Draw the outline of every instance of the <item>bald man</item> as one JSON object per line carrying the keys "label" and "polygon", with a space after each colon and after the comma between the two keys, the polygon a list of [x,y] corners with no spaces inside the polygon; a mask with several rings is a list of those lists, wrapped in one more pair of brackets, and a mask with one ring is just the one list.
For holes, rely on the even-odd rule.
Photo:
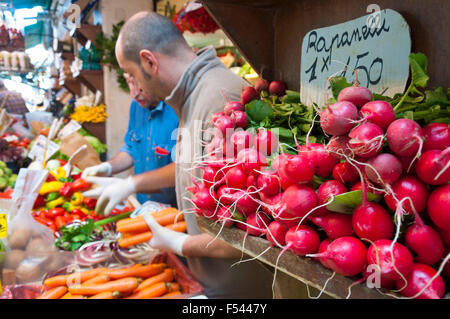
{"label": "bald man", "polygon": [[239,100],[243,83],[241,78],[229,71],[217,57],[215,50],[211,46],[194,53],[174,24],[168,19],[158,14],[150,12],[140,12],[128,20],[122,28],[116,46],[116,56],[121,68],[136,79],[142,89],[152,96],[165,101],[175,110],[179,119],[179,129],[177,135],[176,158],[176,191],[178,207],[185,212],[188,235],[174,232],[158,225],[150,215],[145,217],[154,235],[150,243],[153,247],[174,252],[186,258],[190,269],[199,281],[204,285],[206,295],[210,298],[271,298],[273,274],[258,261],[249,261],[233,266],[241,258],[241,252],[226,243],[199,230],[191,201],[185,198],[190,196],[186,188],[192,185],[192,177],[201,178],[201,170],[195,166],[203,158],[204,150],[203,145],[204,133],[208,128],[212,114],[222,110],[226,102],[224,95],[231,100]]}

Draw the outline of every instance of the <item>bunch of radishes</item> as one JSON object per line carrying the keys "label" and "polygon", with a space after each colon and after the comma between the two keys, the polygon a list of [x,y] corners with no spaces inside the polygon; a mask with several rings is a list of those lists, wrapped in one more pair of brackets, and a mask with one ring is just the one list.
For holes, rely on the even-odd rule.
{"label": "bunch of radishes", "polygon": [[[320,124],[325,134],[332,136],[327,145],[312,143],[298,146],[298,153],[294,155],[281,152],[276,134],[261,127],[256,134],[246,130],[248,123],[244,105],[259,97],[259,91],[251,87],[244,89],[240,102],[228,102],[223,111],[214,115],[212,122],[216,134],[207,147],[208,157],[201,165],[204,171],[201,183],[197,181],[191,189],[197,214],[216,220],[226,226],[235,225],[251,236],[264,236],[274,245],[290,251],[297,255],[316,258],[326,267],[345,276],[361,276],[364,280],[371,277],[374,268],[382,288],[397,289],[403,296],[417,298],[441,298],[445,292],[444,280],[439,273],[450,278],[449,246],[450,241],[450,126],[442,123],[429,124],[422,128],[414,120],[398,119],[391,105],[384,101],[374,101],[370,89],[351,85],[340,92],[336,102],[320,112]],[[362,190],[362,203],[349,215],[328,210],[327,206],[335,196],[356,190]],[[367,201],[367,191],[384,196],[383,202]],[[314,176],[325,179],[321,185],[317,185]],[[408,226],[401,232],[401,225]],[[403,221],[409,218],[411,223]]]}

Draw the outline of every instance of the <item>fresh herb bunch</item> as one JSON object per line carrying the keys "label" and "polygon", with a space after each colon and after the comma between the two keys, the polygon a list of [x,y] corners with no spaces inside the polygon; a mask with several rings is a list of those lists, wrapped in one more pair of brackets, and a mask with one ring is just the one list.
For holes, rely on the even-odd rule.
{"label": "fresh herb bunch", "polygon": [[59,229],[61,236],[56,239],[55,244],[60,249],[67,251],[74,251],[80,248],[83,244],[94,241],[100,240],[103,238],[101,226],[96,226],[92,219],[88,219],[88,221],[80,226],[63,226]]}

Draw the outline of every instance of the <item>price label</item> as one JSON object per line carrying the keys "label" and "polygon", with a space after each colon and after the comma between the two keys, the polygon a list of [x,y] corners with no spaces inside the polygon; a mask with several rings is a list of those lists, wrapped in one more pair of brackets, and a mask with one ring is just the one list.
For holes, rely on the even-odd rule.
{"label": "price label", "polygon": [[[35,160],[42,162],[44,162],[44,156],[46,144],[48,139],[44,136],[43,135],[39,135],[35,143],[29,153],[28,156],[30,159]],[[47,151],[46,152],[45,159],[46,161],[52,156],[59,150],[59,145],[51,141],[48,141]]]}
{"label": "price label", "polygon": [[391,96],[404,91],[409,73],[409,61],[408,57],[411,51],[411,40],[409,26],[400,14],[393,10],[385,9],[347,22],[332,26],[313,30],[307,33],[302,42],[301,69],[301,102],[310,106],[314,103],[320,106],[326,105],[326,81],[331,76],[344,76],[348,82],[352,82],[356,79],[353,70],[357,70],[358,80],[360,86],[368,87],[372,92]]}
{"label": "price label", "polygon": [[81,125],[77,122],[73,120],[71,120],[68,124],[64,126],[64,127],[58,134],[58,138],[61,139],[62,139],[68,136],[74,132],[78,131],[81,127]]}
{"label": "price label", "polygon": [[7,236],[7,215],[5,214],[0,214],[0,238],[8,237]]}

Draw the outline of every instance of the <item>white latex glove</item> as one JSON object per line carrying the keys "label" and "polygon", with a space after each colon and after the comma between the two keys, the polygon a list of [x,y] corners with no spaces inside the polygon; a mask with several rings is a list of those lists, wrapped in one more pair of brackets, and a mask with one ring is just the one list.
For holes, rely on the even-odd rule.
{"label": "white latex glove", "polygon": [[156,249],[167,250],[171,251],[180,256],[184,256],[182,251],[185,240],[190,236],[184,233],[173,231],[160,225],[154,218],[151,214],[147,213],[143,215],[147,224],[152,232],[153,236],[149,242],[152,247]]}
{"label": "white latex glove", "polygon": [[114,208],[123,201],[127,199],[127,197],[136,192],[136,186],[131,176],[125,179],[104,177],[86,177],[85,180],[91,183],[98,185],[98,187],[83,193],[83,196],[87,197],[98,198],[96,206],[96,214],[101,215],[109,215],[112,209]]}
{"label": "white latex glove", "polygon": [[88,167],[84,170],[82,174],[82,178],[84,179],[89,176],[108,176],[108,177],[112,175],[112,168],[111,164],[107,162],[103,162],[103,163],[94,166]]}

